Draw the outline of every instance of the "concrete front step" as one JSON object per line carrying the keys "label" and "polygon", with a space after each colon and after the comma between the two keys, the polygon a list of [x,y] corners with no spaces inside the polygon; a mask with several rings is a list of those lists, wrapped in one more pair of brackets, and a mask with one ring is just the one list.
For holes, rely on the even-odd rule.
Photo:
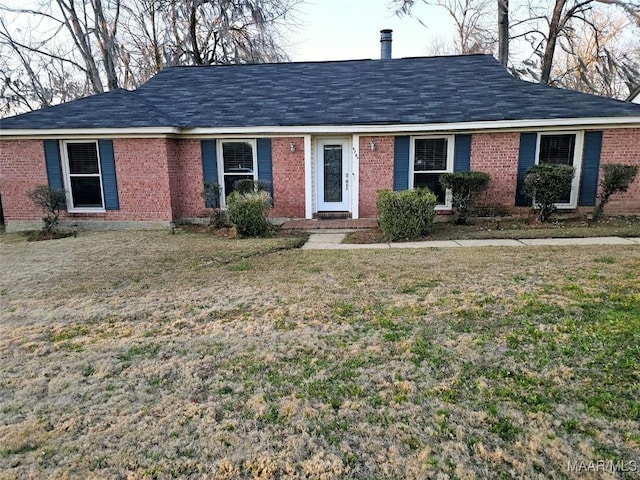
{"label": "concrete front step", "polygon": [[281,226],[281,230],[300,230],[304,231],[323,230],[345,230],[364,229],[377,228],[378,224],[376,218],[366,218],[364,219],[334,219],[330,220],[320,219],[311,219],[293,220],[285,221]]}

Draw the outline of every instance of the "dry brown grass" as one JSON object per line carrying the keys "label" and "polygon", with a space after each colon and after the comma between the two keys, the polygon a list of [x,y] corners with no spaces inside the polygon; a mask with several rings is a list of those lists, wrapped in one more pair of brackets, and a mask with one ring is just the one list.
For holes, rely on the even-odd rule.
{"label": "dry brown grass", "polygon": [[[640,350],[640,247],[542,247],[396,251],[320,251],[281,250],[291,244],[289,239],[227,240],[196,233],[172,235],[161,232],[105,232],[46,242],[29,242],[17,235],[1,235],[0,326],[0,478],[502,478],[584,478],[584,473],[569,471],[568,462],[610,461],[640,464]],[[591,478],[638,478],[637,472],[590,472]]]}

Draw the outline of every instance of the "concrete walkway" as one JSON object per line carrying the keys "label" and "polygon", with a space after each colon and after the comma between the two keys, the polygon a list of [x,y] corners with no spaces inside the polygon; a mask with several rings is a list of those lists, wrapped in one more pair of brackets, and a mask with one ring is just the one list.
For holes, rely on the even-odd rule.
{"label": "concrete walkway", "polygon": [[451,248],[497,246],[553,246],[588,245],[635,245],[640,244],[640,238],[605,237],[573,238],[527,239],[489,239],[409,242],[365,244],[341,244],[347,232],[335,230],[337,231],[326,231],[322,233],[312,233],[302,249],[313,250],[328,250],[332,249],[343,250],[370,249],[409,248]]}

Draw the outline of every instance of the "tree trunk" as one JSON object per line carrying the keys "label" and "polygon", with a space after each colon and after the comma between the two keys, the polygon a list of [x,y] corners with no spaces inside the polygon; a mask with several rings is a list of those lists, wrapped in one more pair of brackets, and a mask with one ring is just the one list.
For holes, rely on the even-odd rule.
{"label": "tree trunk", "polygon": [[556,0],[553,11],[552,17],[550,22],[548,35],[542,62],[541,77],[540,82],[546,84],[550,84],[550,77],[556,45],[558,37],[561,32],[561,20],[562,14],[567,0]]}
{"label": "tree trunk", "polygon": [[57,3],[64,17],[65,24],[74,41],[85,64],[85,71],[89,82],[94,93],[101,93],[104,91],[98,67],[94,59],[93,53],[88,39],[87,26],[82,24],[76,10],[73,2],[65,3],[65,0],[56,0]]}
{"label": "tree trunk", "polygon": [[499,50],[498,55],[498,59],[501,65],[506,68],[508,63],[509,55],[509,4],[508,0],[498,0],[498,46]]}
{"label": "tree trunk", "polygon": [[95,30],[94,34],[97,40],[101,53],[107,80],[107,85],[109,90],[114,90],[119,87],[118,74],[116,67],[116,55],[117,57],[116,42],[117,24],[119,19],[120,7],[120,1],[118,0],[112,8],[115,8],[114,18],[111,25],[107,22],[101,0],[93,0],[93,6],[95,18]]}

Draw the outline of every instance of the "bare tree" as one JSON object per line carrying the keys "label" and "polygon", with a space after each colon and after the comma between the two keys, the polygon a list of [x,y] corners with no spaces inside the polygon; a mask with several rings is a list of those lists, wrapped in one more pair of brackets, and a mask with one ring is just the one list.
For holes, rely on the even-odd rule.
{"label": "bare tree", "polygon": [[[443,7],[454,20],[457,35],[453,42],[447,44],[437,39],[431,47],[434,54],[490,52],[494,47],[494,38],[498,39],[498,59],[502,65],[507,66],[514,75],[548,84],[624,99],[632,87],[640,83],[640,3],[635,0],[521,0],[509,5],[508,0],[499,0],[491,5],[482,0],[420,0],[424,4]],[[393,0],[391,4],[400,15],[410,15],[418,0]],[[497,23],[487,25],[486,17],[492,10],[497,13]],[[515,47],[516,56],[509,65],[511,47]]]}
{"label": "bare tree", "polygon": [[[571,24],[572,34],[560,39],[553,68],[550,77],[550,84],[581,91],[617,98],[625,98],[637,79],[640,65],[640,57],[637,47],[634,52],[631,40],[625,40],[624,30],[630,27],[624,18],[614,12],[607,12],[594,11],[589,14],[588,22],[575,22],[575,27]],[[636,29],[636,35],[640,35],[640,29]]]}
{"label": "bare tree", "polygon": [[122,87],[134,88],[165,66],[188,64],[202,65],[278,61],[287,59],[279,33],[301,0],[23,0],[18,8],[10,6],[10,0],[0,0],[0,89],[3,114],[38,108],[81,96]]}
{"label": "bare tree", "polygon": [[[30,109],[37,108],[73,98],[77,95],[103,92],[105,88],[112,89],[118,88],[117,27],[121,0],[56,0],[52,2],[40,2],[32,8],[12,8],[0,5],[0,51],[3,55],[8,69],[4,71],[3,110],[8,113],[20,106]],[[16,95],[6,97],[10,91]],[[21,29],[14,25],[25,25]],[[78,88],[78,83],[85,84]]]}
{"label": "bare tree", "polygon": [[181,63],[200,65],[242,63],[253,63],[263,61],[277,61],[286,59],[286,54],[278,45],[276,33],[269,27],[281,23],[290,11],[291,1],[271,0],[169,0],[167,5],[171,28],[174,53],[181,59]]}
{"label": "bare tree", "polygon": [[[455,24],[454,52],[460,54],[483,53],[491,52],[496,42],[496,36],[491,26],[490,15],[490,0],[421,0],[424,4],[437,6],[445,10]],[[410,15],[417,0],[392,0],[392,6],[398,15]],[[423,25],[428,26],[424,21],[418,19]]]}
{"label": "bare tree", "polygon": [[517,23],[525,28],[525,33],[519,34],[529,39],[533,52],[540,60],[540,71],[539,82],[549,84],[553,83],[552,74],[553,65],[556,57],[556,51],[560,41],[574,42],[582,40],[575,37],[575,32],[579,22],[597,32],[598,26],[592,23],[593,12],[605,5],[617,7],[621,11],[625,12],[632,24],[640,25],[640,4],[635,0],[554,0],[552,9],[550,13],[546,10],[546,6],[537,2],[529,2],[529,17]]}

